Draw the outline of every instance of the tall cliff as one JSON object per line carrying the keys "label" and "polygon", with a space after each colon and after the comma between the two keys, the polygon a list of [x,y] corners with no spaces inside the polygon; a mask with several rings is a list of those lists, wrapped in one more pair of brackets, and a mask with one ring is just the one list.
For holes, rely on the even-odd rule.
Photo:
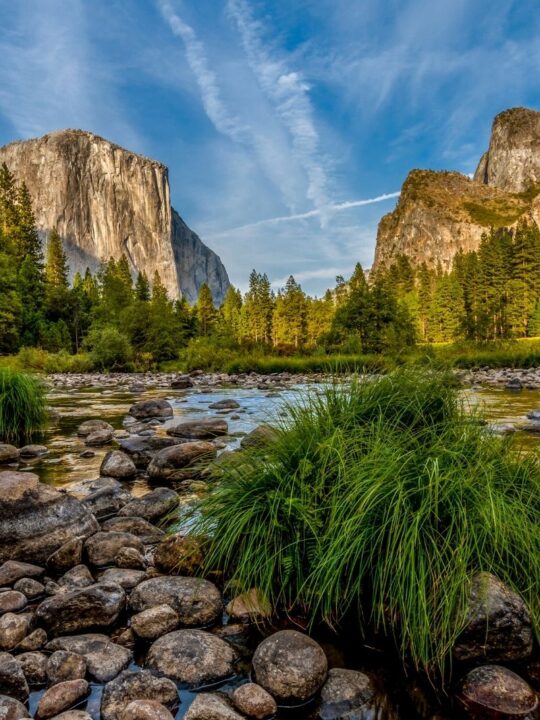
{"label": "tall cliff", "polygon": [[143,269],[151,279],[157,269],[172,299],[182,296],[194,303],[201,283],[208,282],[217,303],[221,303],[229,283],[226,271],[220,260],[185,224],[171,206],[167,168],[160,163],[130,152],[94,134],[78,130],[66,130],[51,133],[40,138],[12,143],[0,148],[0,163],[5,162],[17,179],[26,183],[32,197],[38,226],[44,242],[51,228],[56,228],[64,242],[71,275],[88,267],[95,272],[101,261],[126,255],[133,273]]}
{"label": "tall cliff", "polygon": [[392,264],[398,254],[406,254],[416,266],[425,262],[429,268],[440,263],[443,269],[450,269],[454,255],[460,250],[467,252],[477,249],[483,233],[492,228],[511,227],[521,218],[536,221],[540,226],[540,112],[517,107],[501,113],[495,118],[488,152],[483,154],[473,180],[457,172],[438,172],[426,170],[414,170],[410,172],[402,188],[400,198],[394,211],[384,216],[379,223],[373,269],[374,273]]}

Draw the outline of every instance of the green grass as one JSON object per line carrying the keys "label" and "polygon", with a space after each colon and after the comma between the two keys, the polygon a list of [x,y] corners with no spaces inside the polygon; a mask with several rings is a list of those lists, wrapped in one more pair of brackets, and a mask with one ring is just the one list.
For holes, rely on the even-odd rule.
{"label": "green grass", "polygon": [[347,386],[336,384],[321,394],[310,394],[279,424],[276,440],[266,447],[244,450],[214,468],[210,489],[189,517],[181,518],[194,533],[209,536],[206,571],[223,570],[232,589],[257,587],[280,612],[304,611],[314,622],[323,619],[334,625],[353,611],[364,629],[374,629],[394,639],[405,661],[440,679],[448,669],[450,650],[463,626],[471,576],[479,570],[491,571],[520,592],[528,603],[536,631],[540,626],[540,471],[536,457],[520,455],[510,441],[492,437],[465,411],[450,379],[444,375],[404,369],[371,382],[358,380]]}
{"label": "green grass", "polygon": [[540,338],[528,338],[517,340],[480,343],[464,342],[418,346],[409,356],[409,361],[421,364],[426,362],[431,365],[433,362],[450,367],[469,369],[484,367],[497,368],[507,367],[514,368],[530,368],[540,366]]}
{"label": "green grass", "polygon": [[29,440],[34,435],[42,431],[45,425],[47,416],[44,386],[38,379],[28,374],[19,372],[7,367],[1,367],[0,372],[0,439],[4,442],[17,442]]}

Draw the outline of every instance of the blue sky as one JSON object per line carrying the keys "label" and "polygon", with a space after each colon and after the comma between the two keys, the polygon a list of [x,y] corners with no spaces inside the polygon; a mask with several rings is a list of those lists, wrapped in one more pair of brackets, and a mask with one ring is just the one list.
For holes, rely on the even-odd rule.
{"label": "blue sky", "polygon": [[277,288],[292,272],[308,292],[319,293],[332,284],[336,274],[350,274],[356,261],[371,266],[378,220],[396,204],[394,195],[412,167],[446,168],[471,173],[487,143],[493,115],[516,104],[540,109],[540,13],[535,0],[163,0],[0,0],[0,144],[66,127],[89,129],[130,149],[155,158],[169,165],[173,205],[186,221],[223,258],[233,282],[244,289],[250,268],[266,272]]}

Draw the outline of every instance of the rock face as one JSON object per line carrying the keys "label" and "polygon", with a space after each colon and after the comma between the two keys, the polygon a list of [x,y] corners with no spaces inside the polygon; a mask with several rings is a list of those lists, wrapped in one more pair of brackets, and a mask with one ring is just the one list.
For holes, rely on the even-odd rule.
{"label": "rock face", "polygon": [[199,237],[188,228],[171,206],[167,168],[160,163],[128,151],[92,133],[79,130],[61,130],[36,139],[12,143],[0,148],[0,163],[5,162],[17,179],[26,183],[32,197],[38,226],[44,239],[53,228],[57,229],[64,242],[71,273],[97,270],[102,259],[127,257],[132,271],[144,270],[151,279],[157,269],[172,299],[183,295],[191,302],[195,301],[201,283],[208,283],[217,303],[221,302],[229,284],[227,273],[218,256],[203,244]]}

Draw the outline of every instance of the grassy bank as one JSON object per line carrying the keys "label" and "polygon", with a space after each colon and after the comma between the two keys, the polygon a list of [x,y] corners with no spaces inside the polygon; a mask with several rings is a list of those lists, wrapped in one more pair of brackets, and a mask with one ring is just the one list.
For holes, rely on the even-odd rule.
{"label": "grassy bank", "polygon": [[7,367],[0,367],[0,439],[5,442],[13,442],[28,441],[45,427],[47,414],[44,387],[38,379],[26,373],[19,372]]}

